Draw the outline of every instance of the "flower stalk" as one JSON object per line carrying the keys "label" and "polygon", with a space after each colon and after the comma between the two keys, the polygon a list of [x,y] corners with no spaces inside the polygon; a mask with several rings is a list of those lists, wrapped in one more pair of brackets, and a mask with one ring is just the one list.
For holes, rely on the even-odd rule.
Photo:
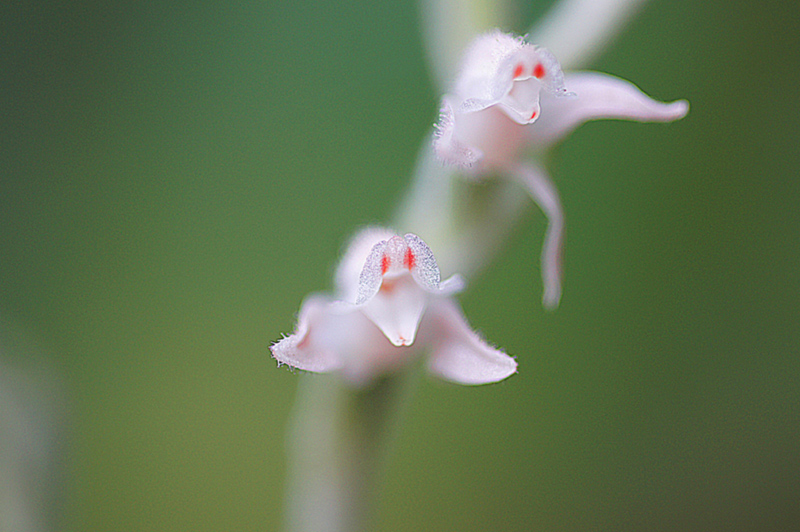
{"label": "flower stalk", "polygon": [[[544,307],[554,310],[561,299],[561,255],[565,218],[557,190],[545,168],[550,149],[581,124],[594,118],[665,122],[681,119],[689,109],[686,101],[663,103],[653,100],[629,82],[605,74],[568,71],[584,64],[616,33],[642,0],[562,0],[532,33],[547,50],[519,37],[496,30],[478,36],[468,48],[459,74],[443,98],[439,125],[422,149],[411,188],[394,216],[394,226],[410,233],[402,237],[383,229],[367,229],[354,239],[337,272],[335,295],[312,295],[302,305],[295,333],[271,346],[278,363],[313,372],[334,372],[332,377],[302,376],[287,442],[289,463],[286,523],[289,532],[345,532],[370,530],[382,464],[396,422],[416,381],[415,360],[425,360],[429,373],[460,384],[483,384],[502,380],[516,372],[516,360],[485,343],[469,326],[452,296],[464,287],[458,272],[470,279],[491,261],[532,199],[549,219],[541,257]],[[461,3],[443,0],[424,3],[425,25],[435,80],[444,88],[455,76],[455,50],[466,46],[466,37],[500,24],[506,12],[479,0]]]}
{"label": "flower stalk", "polygon": [[287,482],[285,526],[286,532],[355,532],[371,530],[382,470],[396,427],[416,381],[417,371],[401,371],[384,376],[365,388],[355,388],[336,376],[303,375],[300,380],[287,442],[289,468]]}

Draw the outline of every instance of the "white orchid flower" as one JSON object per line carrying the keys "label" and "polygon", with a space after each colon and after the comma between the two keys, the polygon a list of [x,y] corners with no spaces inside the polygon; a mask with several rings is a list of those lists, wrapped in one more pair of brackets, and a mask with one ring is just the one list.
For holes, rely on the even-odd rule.
{"label": "white orchid flower", "polygon": [[434,152],[445,163],[456,165],[477,176],[490,172],[506,173],[517,179],[546,214],[549,223],[542,256],[542,274],[545,287],[543,301],[550,308],[557,306],[561,295],[561,274],[560,259],[563,236],[563,212],[557,190],[544,170],[535,164],[523,160],[523,151],[544,152],[585,121],[605,118],[665,122],[682,118],[688,111],[688,103],[684,100],[663,104],[650,98],[629,82],[609,75],[591,72],[563,73],[557,60],[548,50],[528,43],[524,38],[496,30],[477,37],[465,54],[461,70],[451,93],[444,96],[434,141]]}
{"label": "white orchid flower", "polygon": [[310,296],[302,305],[295,333],[271,346],[272,355],[280,363],[311,372],[339,372],[354,386],[366,386],[380,375],[395,371],[424,352],[429,354],[427,366],[432,373],[444,379],[461,384],[482,384],[500,381],[516,372],[517,365],[514,359],[488,345],[470,327],[452,296],[463,289],[463,282],[457,275],[441,282],[439,269],[432,252],[420,238],[412,234],[400,237],[387,230],[373,228],[361,232],[352,242],[337,272],[336,281],[339,300],[323,295]]}

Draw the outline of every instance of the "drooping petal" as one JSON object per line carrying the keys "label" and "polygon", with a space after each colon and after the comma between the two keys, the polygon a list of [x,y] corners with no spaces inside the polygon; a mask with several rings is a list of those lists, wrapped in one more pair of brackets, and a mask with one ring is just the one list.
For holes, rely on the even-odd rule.
{"label": "drooping petal", "polygon": [[337,325],[341,325],[343,314],[330,314],[329,307],[331,302],[328,298],[320,296],[312,296],[305,301],[301,308],[295,333],[277,342],[270,348],[273,356],[278,362],[303,370],[315,372],[329,372],[340,368],[343,364],[338,347],[343,339],[337,331]]}
{"label": "drooping petal", "polygon": [[569,98],[555,98],[543,95],[541,103],[542,107],[542,116],[535,127],[528,128],[531,142],[542,148],[548,147],[567,135],[578,126],[588,121],[598,119],[621,119],[645,122],[669,122],[682,118],[687,114],[689,106],[685,100],[663,103],[652,99],[630,82],[609,75],[592,72],[581,72],[566,74],[566,82],[571,91],[575,92],[578,96]]}
{"label": "drooping petal", "polygon": [[517,179],[528,191],[538,206],[542,209],[548,220],[548,225],[541,255],[541,273],[544,287],[543,298],[543,305],[548,309],[554,309],[558,306],[561,295],[561,259],[563,242],[564,216],[558,192],[555,186],[543,170],[531,165],[513,165],[509,168]]}
{"label": "drooping petal", "polygon": [[391,279],[384,279],[379,291],[361,307],[362,312],[382,331],[393,345],[400,346],[408,346],[414,343],[420,321],[426,308],[429,297],[428,293],[418,286],[415,280],[409,274]]}
{"label": "drooping petal", "polygon": [[425,336],[431,347],[428,368],[434,374],[444,379],[461,384],[476,385],[497,382],[508,377],[517,371],[517,363],[513,358],[487,344],[470,327],[457,304],[450,299],[441,299],[430,305],[419,336]]}

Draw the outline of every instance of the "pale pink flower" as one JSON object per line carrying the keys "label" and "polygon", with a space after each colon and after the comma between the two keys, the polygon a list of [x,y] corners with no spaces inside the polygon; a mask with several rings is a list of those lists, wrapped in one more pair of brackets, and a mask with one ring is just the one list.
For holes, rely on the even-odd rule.
{"label": "pale pink flower", "polygon": [[302,304],[295,333],[271,346],[272,355],[280,363],[311,372],[339,372],[355,386],[367,385],[380,375],[397,370],[422,353],[428,353],[427,367],[434,374],[444,379],[463,384],[481,384],[499,381],[516,372],[516,360],[489,346],[470,327],[452,296],[463,289],[463,281],[457,275],[441,282],[439,269],[432,252],[420,238],[412,234],[400,237],[385,229],[369,229],[362,232],[353,240],[336,273],[337,298],[321,295],[312,295]]}
{"label": "pale pink flower", "polygon": [[452,92],[444,96],[434,141],[434,152],[445,163],[457,165],[476,177],[493,170],[509,174],[522,184],[547,215],[549,224],[542,256],[542,273],[545,286],[544,302],[547,307],[557,307],[561,292],[560,252],[563,236],[563,213],[557,190],[542,167],[523,159],[524,152],[543,152],[587,120],[609,118],[667,122],[682,118],[688,111],[688,102],[680,101],[664,104],[651,99],[631,83],[609,75],[591,72],[563,73],[556,58],[546,49],[527,43],[524,38],[496,30],[477,37],[466,53]]}

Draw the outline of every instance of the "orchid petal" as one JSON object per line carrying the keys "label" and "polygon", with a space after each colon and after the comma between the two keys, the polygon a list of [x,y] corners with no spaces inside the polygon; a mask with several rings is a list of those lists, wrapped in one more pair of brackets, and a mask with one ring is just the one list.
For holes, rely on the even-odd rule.
{"label": "orchid petal", "polygon": [[380,288],[383,280],[384,267],[381,265],[386,263],[386,249],[389,243],[384,240],[374,245],[364,264],[359,278],[358,293],[356,304],[359,305],[374,297]]}
{"label": "orchid petal", "polygon": [[688,113],[689,105],[684,99],[665,104],[649,97],[630,82],[609,75],[592,72],[568,73],[565,80],[569,88],[577,93],[577,98],[550,98],[545,95],[542,99],[543,115],[536,128],[529,128],[531,142],[541,147],[547,147],[558,141],[580,125],[590,120],[601,119],[623,119],[644,122],[669,122],[682,118]]}
{"label": "orchid petal", "polygon": [[455,138],[455,113],[450,98],[444,97],[440,111],[439,121],[435,126],[435,130],[433,144],[434,150],[438,158],[445,162],[465,168],[471,167],[484,157],[480,149],[468,146],[461,142]]}
{"label": "orchid petal", "polygon": [[496,105],[479,112],[462,113],[454,111],[451,121],[451,125],[446,134],[438,135],[434,142],[434,150],[437,157],[446,164],[453,164],[480,174],[490,167],[503,167],[510,160],[515,160],[521,148],[528,140],[525,134],[525,126],[519,124],[509,118],[508,110],[503,110],[502,105]]}
{"label": "orchid petal", "polygon": [[389,342],[386,335],[362,312],[353,312],[351,319],[346,322],[340,322],[341,330],[336,331],[347,339],[339,344],[339,349],[343,349],[342,353],[343,365],[339,371],[351,384],[358,386],[364,386],[370,383],[378,376],[385,373],[394,371],[418,355],[418,351],[405,347],[398,347]]}
{"label": "orchid petal", "polygon": [[382,331],[393,345],[400,346],[409,346],[414,342],[419,324],[427,304],[428,294],[418,286],[410,276],[404,276],[393,279],[385,279],[378,293],[361,307],[362,312]]}
{"label": "orchid petal", "polygon": [[403,237],[408,247],[403,258],[403,263],[408,269],[417,283],[424,288],[431,290],[438,290],[440,281],[440,271],[433,253],[424,241],[414,234],[408,233]]}
{"label": "orchid petal", "polygon": [[438,295],[445,297],[448,297],[459,293],[465,289],[466,282],[460,275],[456,274],[439,283]]}
{"label": "orchid petal", "polygon": [[[337,275],[356,272],[354,261],[359,257],[366,257],[359,277],[357,303],[333,299],[323,296],[312,296],[302,305],[295,333],[273,344],[270,351],[278,363],[313,372],[337,371],[350,383],[359,387],[367,385],[379,375],[394,371],[426,350],[439,353],[437,362],[431,363],[436,372],[453,381],[475,384],[500,380],[516,370],[516,363],[509,357],[485,345],[469,328],[451,296],[464,288],[464,282],[457,274],[441,282],[437,263],[429,247],[417,235],[391,236],[376,243],[367,240],[386,236],[386,231],[368,228],[353,239]],[[352,291],[352,282],[342,278],[336,278],[340,289]]]}
{"label": "orchid petal", "polygon": [[[360,276],[376,243],[386,241],[394,236],[396,232],[380,227],[367,227],[356,233],[350,241],[336,271],[335,282],[337,298],[348,302],[355,303],[362,289]],[[370,285],[370,289],[376,290],[378,288]]]}
{"label": "orchid petal", "polygon": [[455,85],[454,92],[462,102],[454,109],[455,114],[478,112],[498,104],[509,117],[519,124],[530,124],[538,118],[539,112],[538,99],[541,90],[557,96],[567,94],[561,69],[555,57],[547,50],[528,43],[523,38],[496,30],[477,37],[465,55],[460,74]]}
{"label": "orchid petal", "polygon": [[393,346],[377,326],[352,304],[338,301],[333,301],[323,296],[311,296],[302,306],[295,334],[280,340],[271,347],[272,354],[279,364],[285,364],[301,370],[322,373],[338,371],[352,384],[363,387],[376,376],[399,366],[415,354]]}
{"label": "orchid petal", "polygon": [[444,96],[434,141],[434,151],[442,161],[481,173],[490,168],[502,167],[507,160],[517,158],[520,149],[527,140],[523,126],[532,125],[541,115],[540,100],[545,95],[550,98],[569,96],[558,61],[549,51],[526,42],[524,38],[494,30],[476,38],[465,54],[461,70],[451,94]]}
{"label": "orchid petal", "polygon": [[504,33],[498,30],[494,30],[477,37],[465,53],[462,63],[460,72],[455,85],[455,92],[465,100],[471,99],[487,102],[485,106],[474,109],[478,110],[486,107],[497,101],[509,92],[514,80],[511,58],[516,58],[517,54],[527,45],[522,37]]}
{"label": "orchid petal", "polygon": [[303,370],[315,372],[329,372],[340,368],[344,363],[339,356],[337,346],[339,338],[333,333],[336,329],[332,323],[341,321],[341,315],[334,315],[328,312],[330,300],[321,296],[314,296],[306,300],[301,308],[295,333],[277,342],[270,347],[273,357],[279,362]]}
{"label": "orchid petal", "polygon": [[[429,370],[441,378],[461,384],[476,385],[497,382],[517,372],[517,363],[513,358],[491,347],[479,337],[477,333],[471,329],[458,306],[452,300],[444,299],[433,304],[429,310],[430,317],[424,324],[435,329],[435,336],[431,338],[432,350],[428,364]],[[427,329],[423,332],[427,335],[432,333]]]}
{"label": "orchid petal", "polygon": [[564,216],[558,192],[555,186],[547,175],[538,167],[517,165],[510,169],[516,178],[528,191],[537,205],[541,208],[548,220],[548,225],[541,255],[541,272],[544,287],[543,304],[546,308],[552,310],[558,306],[561,295],[561,256],[563,242]]}

